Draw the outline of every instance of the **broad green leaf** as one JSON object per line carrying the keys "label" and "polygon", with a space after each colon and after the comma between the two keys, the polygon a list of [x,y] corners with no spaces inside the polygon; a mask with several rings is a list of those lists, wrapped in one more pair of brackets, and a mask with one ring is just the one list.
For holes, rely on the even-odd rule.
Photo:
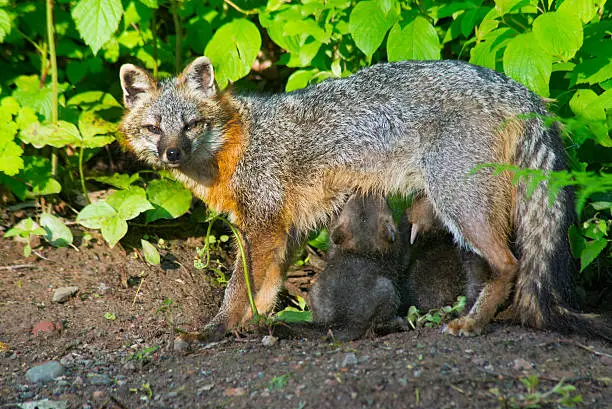
{"label": "broad green leaf", "polygon": [[81,144],[81,136],[78,129],[74,124],[61,120],[56,124],[41,124],[37,122],[32,124],[20,133],[20,138],[23,142],[31,144],[36,148],[40,148],[49,145],[58,148],[71,144],[77,146]]}
{"label": "broad green leaf", "polygon": [[35,112],[29,107],[21,107],[15,121],[17,125],[20,130],[24,130],[31,125],[38,122],[38,117]]}
{"label": "broad green leaf", "polygon": [[[13,91],[12,95],[19,103],[23,107],[28,107],[39,113],[49,120],[51,119],[52,91],[50,85],[46,84],[41,89],[39,76],[33,75],[31,76],[20,76],[15,79],[15,84],[17,88]],[[64,92],[67,88],[69,84],[61,83],[59,86],[59,93]]]}
{"label": "broad green leaf", "polygon": [[396,21],[398,17],[395,4],[391,5],[384,5],[383,2],[374,0],[359,1],[352,10],[349,19],[349,30],[357,46],[366,56],[369,60],[382,43],[386,34]]}
{"label": "broad green leaf", "polygon": [[552,57],[540,47],[539,43],[535,39],[533,33],[523,33],[510,40],[503,55],[503,64],[505,73],[515,80],[526,86],[531,90],[541,96],[545,97],[549,96],[549,83],[552,70]]}
{"label": "broad green leaf", "polygon": [[147,187],[147,197],[155,209],[146,213],[146,221],[149,222],[160,219],[171,219],[176,218],[186,213],[189,209],[192,197],[191,192],[178,183],[167,179],[152,180]]}
{"label": "broad green leaf", "polygon": [[115,173],[111,176],[106,176],[92,177],[88,179],[90,179],[113,186],[120,189],[128,189],[132,183],[139,179],[140,175],[137,173],[132,175]]}
{"label": "broad green leaf", "polygon": [[581,261],[581,272],[596,259],[598,255],[607,247],[608,243],[605,237],[599,238],[601,239],[586,242],[585,246],[582,250],[580,257]]}
{"label": "broad green leaf", "polygon": [[128,227],[127,222],[122,218],[118,214],[105,219],[102,222],[101,231],[102,235],[107,242],[111,248],[118,243],[121,238],[127,233]]}
{"label": "broad green leaf", "polygon": [[117,210],[118,216],[126,220],[130,220],[136,217],[141,213],[154,208],[148,200],[147,200],[145,191],[143,188],[136,186],[131,186],[129,189],[117,191],[111,194],[105,201],[116,210]]}
{"label": "broad green leaf", "polygon": [[470,63],[495,70],[497,67],[497,63],[498,59],[501,59],[502,54],[501,52],[507,44],[517,33],[513,30],[509,28],[500,28],[492,31],[483,37],[483,39],[472,48],[471,51]]}
{"label": "broad green leaf", "polygon": [[570,107],[575,114],[589,120],[598,121],[606,121],[606,113],[603,106],[599,101],[599,96],[593,91],[589,89],[578,89],[569,103]]}
{"label": "broad green leaf", "polygon": [[431,60],[435,60],[440,59],[440,41],[434,27],[424,18],[419,16],[413,21],[401,29],[399,24],[394,25],[389,34],[387,45],[387,52],[389,61],[410,60],[416,59]]}
{"label": "broad green leaf", "polygon": [[316,55],[321,47],[321,43],[314,40],[310,40],[299,47],[297,51],[292,51],[290,54],[290,59],[287,63],[287,67],[304,67],[309,66],[313,59]]}
{"label": "broad green leaf", "polygon": [[580,18],[583,23],[587,23],[591,21],[596,14],[600,4],[602,2],[598,0],[564,0],[562,4],[557,7],[557,11],[569,14],[573,14]]}
{"label": "broad green leaf", "polygon": [[117,30],[123,11],[121,0],[80,0],[76,6],[72,9],[72,16],[75,21],[78,30],[85,43],[89,45],[95,55],[99,50],[111,37],[113,33]]}
{"label": "broad green leaf", "polygon": [[160,265],[160,255],[157,249],[149,242],[147,240],[141,239],[141,243],[144,256],[146,260],[149,264],[156,265]]}
{"label": "broad green leaf", "polygon": [[11,29],[11,19],[7,12],[5,10],[1,9],[0,10],[0,43],[2,43],[7,35],[10,33]]}
{"label": "broad green leaf", "polygon": [[100,229],[105,221],[110,218],[117,217],[117,211],[109,204],[103,201],[99,201],[88,205],[80,211],[76,219],[77,222],[87,228],[96,229]]}
{"label": "broad green leaf", "polygon": [[592,85],[604,82],[612,77],[612,59],[608,56],[603,56],[590,59],[588,59],[578,64],[570,75],[571,79],[571,85],[586,83]]}
{"label": "broad green leaf", "polygon": [[301,311],[286,309],[281,311],[280,311],[275,315],[276,319],[288,323],[312,322],[312,311]]}
{"label": "broad green leaf", "polygon": [[243,77],[248,74],[261,46],[261,36],[256,25],[246,19],[236,19],[231,22],[224,25],[217,30],[210,41],[206,46],[205,53],[211,60],[215,66],[216,80],[220,88],[224,88],[229,81],[235,81]]}
{"label": "broad green leaf", "polygon": [[559,12],[548,12],[539,16],[534,20],[532,30],[534,37],[540,44],[542,49],[556,57],[560,58],[564,61],[571,59],[582,45],[583,39],[582,23],[578,17],[572,14]]}
{"label": "broad green leaf", "polygon": [[327,229],[322,229],[317,236],[308,241],[308,244],[313,247],[317,249],[325,251],[329,248],[329,234]]}
{"label": "broad green leaf", "polygon": [[292,73],[289,77],[286,84],[285,91],[287,92],[303,88],[307,86],[309,82],[317,72],[316,68],[309,70],[298,70]]}
{"label": "broad green leaf", "polygon": [[116,124],[107,121],[101,118],[93,111],[83,111],[79,117],[78,126],[83,139],[83,146],[89,148],[102,147],[116,139],[111,135],[106,135],[116,132],[117,128]]}
{"label": "broad green leaf", "polygon": [[64,247],[73,243],[73,236],[69,228],[64,223],[62,220],[48,213],[43,213],[40,218],[40,223],[47,233],[43,236],[49,243],[55,247]]}
{"label": "broad green leaf", "polygon": [[0,135],[0,171],[10,176],[16,175],[24,166],[24,162],[21,157],[23,153],[22,148],[13,141]]}

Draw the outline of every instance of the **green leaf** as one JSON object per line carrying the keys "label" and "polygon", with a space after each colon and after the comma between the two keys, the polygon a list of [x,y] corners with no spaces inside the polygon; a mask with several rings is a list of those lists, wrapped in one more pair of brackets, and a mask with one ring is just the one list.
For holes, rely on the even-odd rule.
{"label": "green leaf", "polygon": [[349,30],[357,46],[366,56],[370,60],[373,54],[382,43],[387,32],[393,25],[397,19],[397,14],[395,1],[391,5],[375,0],[359,1],[352,10],[349,19]]}
{"label": "green leaf", "polygon": [[4,42],[5,37],[10,33],[11,29],[11,19],[9,15],[5,10],[1,9],[0,10],[0,43]]}
{"label": "green leaf", "polygon": [[205,53],[211,60],[215,66],[217,83],[223,90],[229,81],[235,81],[247,75],[254,61],[261,46],[261,36],[257,27],[250,21],[246,19],[236,19],[231,22],[224,25],[217,30],[210,41],[206,46]]}
{"label": "green leaf", "polygon": [[308,322],[312,322],[312,311],[299,311],[287,309],[278,312],[275,316],[277,320],[289,323]]}
{"label": "green leaf", "polygon": [[588,120],[599,121],[606,121],[606,113],[602,104],[599,103],[599,97],[592,89],[578,89],[568,104],[576,116],[581,116]]}
{"label": "green leaf", "polygon": [[87,148],[95,148],[104,146],[115,140],[114,136],[108,134],[116,132],[117,128],[116,124],[107,121],[101,118],[93,111],[83,111],[79,117],[78,126],[83,139],[83,146]]}
{"label": "green leaf", "polygon": [[75,21],[78,30],[85,43],[89,45],[95,55],[99,50],[111,37],[113,33],[117,30],[123,11],[121,0],[80,0],[76,6],[72,10],[72,16]]}
{"label": "green leaf", "polygon": [[562,4],[557,7],[557,11],[569,14],[573,14],[580,18],[583,23],[587,23],[591,21],[596,14],[598,9],[601,2],[598,0],[564,0]]}
{"label": "green leaf", "polygon": [[140,174],[136,173],[132,175],[115,173],[111,176],[103,176],[87,178],[93,180],[110,185],[120,189],[128,189],[134,182],[140,178]]}
{"label": "green leaf", "polygon": [[128,189],[118,191],[113,193],[106,199],[106,203],[112,206],[117,212],[119,217],[128,220],[135,218],[141,213],[154,208],[148,200],[147,200],[145,191],[143,188],[136,186],[132,186]]}
{"label": "green leaf", "polygon": [[24,162],[21,156],[23,152],[22,148],[12,140],[0,134],[0,171],[10,176],[16,175],[24,166]]}
{"label": "green leaf", "polygon": [[[44,116],[47,120],[51,120],[52,91],[49,83],[41,87],[40,84],[40,79],[35,75],[30,76],[20,76],[15,79],[15,84],[17,88],[13,91],[12,95],[19,103],[23,107],[28,107]],[[69,85],[63,83],[59,85],[59,92],[63,92]]]}
{"label": "green leaf", "polygon": [[59,218],[47,213],[43,213],[40,218],[40,223],[47,233],[43,236],[49,243],[55,247],[64,247],[73,243],[73,236],[69,228]]}
{"label": "green leaf", "polygon": [[101,230],[102,235],[107,242],[111,248],[118,243],[121,238],[127,233],[128,227],[126,220],[119,216],[120,215],[116,215],[105,219],[102,221]]}
{"label": "green leaf", "polygon": [[581,253],[581,272],[596,259],[599,254],[607,247],[608,241],[603,237],[599,239],[587,242],[584,248]]}
{"label": "green leaf", "polygon": [[540,44],[543,49],[554,56],[566,61],[572,58],[582,45],[583,41],[582,23],[576,15],[560,12],[548,12],[537,17],[533,23],[532,31],[535,38]]}
{"label": "green leaf", "polygon": [[313,247],[320,250],[327,250],[329,247],[329,234],[327,229],[322,229],[317,235],[317,236],[313,238],[308,241],[308,244]]}
{"label": "green leaf", "polygon": [[141,243],[143,252],[145,259],[149,264],[156,265],[160,265],[160,255],[157,249],[149,242],[147,240],[141,239]]}
{"label": "green leaf", "polygon": [[470,63],[495,70],[497,67],[497,63],[498,59],[501,59],[502,54],[501,52],[507,44],[517,33],[512,28],[500,28],[492,31],[484,36],[481,41],[476,44],[471,50]]}
{"label": "green leaf", "polygon": [[37,122],[32,124],[20,133],[20,138],[23,142],[31,144],[38,149],[48,145],[58,148],[71,144],[77,146],[81,144],[81,136],[78,129],[74,124],[61,120],[56,124],[51,123],[43,124]]}
{"label": "green leaf", "polygon": [[146,221],[149,222],[160,219],[171,219],[176,218],[186,213],[189,209],[191,202],[192,196],[191,192],[178,183],[167,179],[158,179],[150,182],[147,187],[147,197],[155,209],[146,213]]}
{"label": "green leaf", "polygon": [[586,83],[593,85],[603,82],[612,77],[612,59],[607,56],[602,56],[586,60],[578,64],[570,75],[571,81],[570,85]]}
{"label": "green leaf", "polygon": [[103,201],[99,201],[88,205],[81,210],[77,216],[76,221],[80,224],[87,228],[96,229],[100,229],[105,221],[109,219],[117,216],[117,211],[109,204]]}
{"label": "green leaf", "polygon": [[526,86],[531,90],[541,96],[545,97],[549,96],[549,86],[550,76],[552,72],[552,56],[543,50],[535,39],[533,33],[523,33],[510,40],[503,55],[503,63],[505,73],[515,80]]}
{"label": "green leaf", "polygon": [[419,16],[413,21],[401,29],[399,24],[394,25],[389,34],[387,42],[387,52],[389,61],[410,60],[416,59],[433,60],[440,59],[440,40],[434,27],[424,18]]}
{"label": "green leaf", "polygon": [[306,87],[310,81],[319,70],[314,69],[309,70],[298,70],[292,73],[289,77],[284,91],[288,92]]}

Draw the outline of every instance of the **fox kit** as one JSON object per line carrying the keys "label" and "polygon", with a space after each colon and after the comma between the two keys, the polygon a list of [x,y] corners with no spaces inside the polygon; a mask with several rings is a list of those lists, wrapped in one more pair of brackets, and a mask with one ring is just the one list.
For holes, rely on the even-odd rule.
{"label": "fox kit", "polygon": [[368,196],[352,195],[332,227],[330,237],[330,249],[326,268],[320,273],[315,284],[310,291],[310,306],[315,324],[331,328],[335,337],[340,340],[349,340],[380,332],[388,332],[401,328],[401,318],[397,317],[398,308],[400,304],[400,295],[396,286],[404,267],[402,261],[403,244],[392,216],[391,210],[382,196]]}
{"label": "fox kit", "polygon": [[[276,95],[242,95],[217,91],[210,59],[198,57],[176,78],[156,83],[145,70],[130,64],[121,66],[120,77],[127,110],[120,127],[135,155],[154,166],[166,168],[215,211],[227,213],[248,245],[248,260],[255,292],[255,304],[260,312],[271,311],[283,281],[283,270],[291,242],[304,238],[306,232],[327,222],[353,192],[373,192],[381,195],[419,193],[427,196],[443,224],[454,236],[456,241],[478,253],[487,261],[493,273],[468,314],[448,324],[447,333],[458,335],[479,335],[514,288],[514,305],[523,323],[534,327],[595,332],[612,339],[612,328],[569,309],[572,296],[571,258],[567,231],[574,218],[572,190],[561,189],[551,207],[545,181],[528,195],[524,181],[513,186],[510,172],[498,174],[488,167],[473,173],[475,167],[484,163],[500,163],[551,171],[565,169],[564,150],[557,126],[547,127],[545,116],[549,116],[540,98],[519,84],[494,71],[458,61],[409,61],[374,65],[346,78],[329,80],[293,92]],[[237,260],[219,312],[201,334],[203,338],[215,338],[250,318],[241,259]],[[515,255],[508,246],[511,233],[517,243]]]}
{"label": "fox kit", "polygon": [[486,280],[490,278],[490,273],[486,262],[474,253],[457,247],[453,240],[452,235],[446,231],[436,216],[432,205],[425,197],[414,198],[411,205],[407,212],[407,221],[410,225],[407,267],[405,281],[408,296],[404,303],[408,305],[414,305],[422,310],[426,310],[452,304],[459,295],[465,295],[467,299],[467,307],[473,306]]}

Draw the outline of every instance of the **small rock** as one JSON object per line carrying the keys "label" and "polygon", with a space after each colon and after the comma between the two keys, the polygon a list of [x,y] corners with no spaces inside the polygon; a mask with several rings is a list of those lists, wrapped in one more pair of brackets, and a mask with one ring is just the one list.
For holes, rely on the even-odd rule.
{"label": "small rock", "polygon": [[239,387],[235,387],[237,388],[229,388],[224,391],[224,396],[231,397],[242,396],[246,395],[247,392],[245,388]]}
{"label": "small rock", "polygon": [[200,395],[204,393],[202,392],[207,392],[213,389],[214,387],[214,383],[209,384],[205,385],[197,389],[197,394]]}
{"label": "small rock", "polygon": [[50,333],[56,330],[56,327],[54,323],[50,321],[41,321],[36,324],[33,327],[31,331],[33,335],[37,335],[40,333]]}
{"label": "small rock", "polygon": [[65,367],[70,367],[74,365],[75,361],[75,356],[71,353],[66,355],[60,359],[60,364]]}
{"label": "small rock", "polygon": [[76,286],[71,286],[67,287],[63,287],[57,288],[54,292],[53,296],[52,301],[58,303],[63,303],[67,301],[79,291],[79,288]]}
{"label": "small rock", "polygon": [[67,401],[54,401],[47,399],[42,399],[44,400],[26,402],[19,404],[18,408],[19,407],[23,409],[65,409],[69,406]]}
{"label": "small rock", "polygon": [[101,390],[97,390],[92,393],[92,398],[95,400],[101,400],[104,398],[105,394],[105,392]]}
{"label": "small rock", "polygon": [[265,335],[262,340],[262,344],[266,347],[268,347],[272,346],[277,343],[278,339],[279,338],[269,335]]}
{"label": "small rock", "polygon": [[109,376],[105,374],[101,374],[90,372],[91,373],[87,373],[87,378],[89,383],[93,385],[107,385],[111,383],[112,382],[110,377]]}
{"label": "small rock", "polygon": [[44,364],[34,367],[30,368],[26,373],[26,378],[29,382],[36,383],[48,382],[64,374],[64,368],[59,362],[55,361],[51,361]]}
{"label": "small rock", "polygon": [[181,352],[186,351],[189,347],[189,343],[188,343],[180,337],[176,337],[178,338],[175,338],[173,348],[175,352]]}
{"label": "small rock", "polygon": [[532,363],[531,363],[522,358],[516,358],[513,362],[513,366],[514,370],[529,370],[535,367]]}
{"label": "small rock", "polygon": [[612,366],[612,357],[608,355],[601,355],[600,358],[600,362],[604,365],[608,366]]}
{"label": "small rock", "polygon": [[127,361],[123,366],[123,370],[131,372],[136,371],[136,366],[133,361]]}
{"label": "small rock", "polygon": [[340,367],[343,368],[356,365],[358,363],[358,359],[355,354],[351,352],[352,353],[347,353],[345,354],[341,364]]}

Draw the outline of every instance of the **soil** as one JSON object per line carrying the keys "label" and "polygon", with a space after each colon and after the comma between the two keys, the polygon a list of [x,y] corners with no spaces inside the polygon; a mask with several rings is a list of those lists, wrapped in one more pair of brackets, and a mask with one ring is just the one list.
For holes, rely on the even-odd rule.
{"label": "soil", "polygon": [[[205,273],[192,267],[196,247],[203,245],[196,237],[168,241],[162,252],[162,266],[150,266],[119,245],[111,249],[96,236],[78,247],[58,249],[42,246],[35,249],[38,254],[23,258],[23,244],[0,238],[0,408],[217,408],[459,408],[572,407],[571,398],[582,397],[577,407],[612,408],[612,345],[606,342],[528,329],[506,323],[493,323],[486,334],[475,338],[457,338],[441,334],[439,329],[426,328],[344,343],[333,342],[326,339],[281,339],[271,345],[262,341],[263,334],[230,335],[220,342],[178,351],[173,348],[174,327],[190,331],[198,329],[217,312],[224,291],[212,272]],[[32,383],[26,377],[27,370],[50,361],[60,361],[64,374],[46,383]],[[78,292],[62,304],[51,301],[56,288],[77,285]],[[310,274],[296,274],[297,279],[288,286],[296,291],[304,291]],[[559,383],[570,388],[552,390]]]}

